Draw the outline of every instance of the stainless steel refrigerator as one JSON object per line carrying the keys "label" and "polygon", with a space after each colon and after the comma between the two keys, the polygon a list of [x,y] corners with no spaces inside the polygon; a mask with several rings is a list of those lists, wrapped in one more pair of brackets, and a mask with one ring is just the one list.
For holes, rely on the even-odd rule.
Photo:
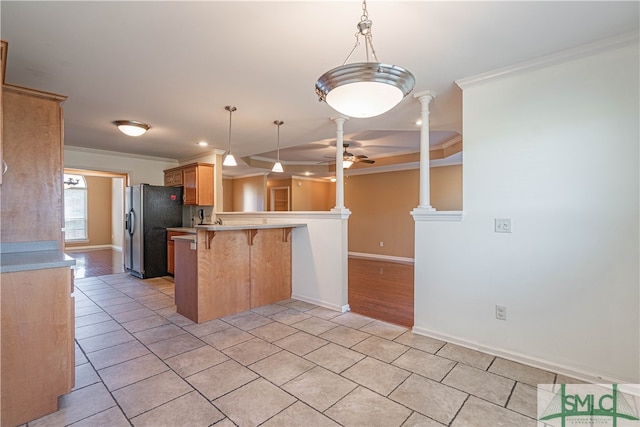
{"label": "stainless steel refrigerator", "polygon": [[182,187],[166,187],[141,184],[126,188],[125,207],[125,237],[124,254],[125,270],[133,275],[143,279],[167,275],[167,259],[166,228],[182,226]]}

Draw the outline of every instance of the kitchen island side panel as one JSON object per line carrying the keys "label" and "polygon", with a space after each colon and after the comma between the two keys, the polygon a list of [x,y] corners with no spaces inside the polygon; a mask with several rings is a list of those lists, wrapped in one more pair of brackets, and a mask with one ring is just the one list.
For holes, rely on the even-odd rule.
{"label": "kitchen island side panel", "polygon": [[191,249],[191,245],[196,243],[189,240],[174,240],[175,268],[174,283],[175,281],[175,302],[178,313],[194,321],[198,320],[198,296],[197,292],[198,272],[197,250]]}

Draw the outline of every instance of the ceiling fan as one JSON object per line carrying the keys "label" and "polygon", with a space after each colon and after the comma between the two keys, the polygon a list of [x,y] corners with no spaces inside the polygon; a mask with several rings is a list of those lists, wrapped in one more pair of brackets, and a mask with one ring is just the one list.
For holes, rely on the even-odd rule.
{"label": "ceiling fan", "polygon": [[[343,164],[345,168],[350,167],[353,163],[357,162],[369,164],[374,164],[376,160],[371,160],[365,155],[355,155],[347,151],[349,144],[344,143],[343,146],[344,149],[343,154]],[[324,156],[329,158],[333,156]]]}

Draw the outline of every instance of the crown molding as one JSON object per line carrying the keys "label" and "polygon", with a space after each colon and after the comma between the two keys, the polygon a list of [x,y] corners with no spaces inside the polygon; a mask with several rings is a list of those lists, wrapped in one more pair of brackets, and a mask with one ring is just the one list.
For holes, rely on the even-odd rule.
{"label": "crown molding", "polygon": [[638,44],[640,38],[640,34],[637,30],[612,37],[600,40],[596,42],[565,50],[526,61],[473,76],[456,80],[455,83],[463,90],[476,84],[515,74],[534,70],[566,62],[571,60],[589,56],[605,51]]}
{"label": "crown molding", "polygon": [[179,163],[176,159],[172,158],[168,158],[151,156],[120,152],[116,152],[112,151],[81,147],[78,147],[65,144],[64,146],[64,150],[79,152],[112,156],[116,157],[131,158],[141,159],[154,161],[174,163]]}

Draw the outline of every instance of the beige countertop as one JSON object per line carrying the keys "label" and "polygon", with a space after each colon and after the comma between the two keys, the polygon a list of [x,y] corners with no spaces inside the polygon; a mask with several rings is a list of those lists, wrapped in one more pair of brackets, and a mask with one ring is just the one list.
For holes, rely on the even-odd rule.
{"label": "beige countertop", "polygon": [[195,234],[196,233],[192,234],[191,233],[186,235],[172,236],[171,239],[175,241],[178,240],[184,240],[192,242],[197,242],[197,238]]}
{"label": "beige countertop", "polygon": [[182,232],[192,234],[196,234],[196,230],[195,228],[183,227],[171,227],[173,228],[168,228],[165,230],[170,231]]}
{"label": "beige countertop", "polygon": [[196,225],[195,228],[197,230],[212,231],[221,231],[244,230],[265,229],[294,228],[305,227],[308,225],[301,223],[287,223],[283,224],[240,224],[218,225],[214,224],[208,225]]}

